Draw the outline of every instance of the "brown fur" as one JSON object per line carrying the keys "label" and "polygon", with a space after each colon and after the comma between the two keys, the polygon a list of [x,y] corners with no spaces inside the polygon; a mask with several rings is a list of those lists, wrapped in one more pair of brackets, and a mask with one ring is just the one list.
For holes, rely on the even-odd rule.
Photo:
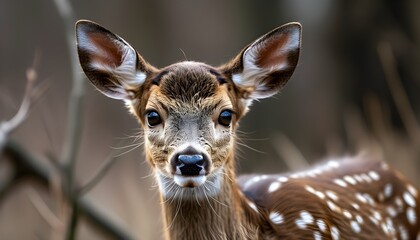
{"label": "brown fur", "polygon": [[[92,84],[107,96],[124,100],[144,129],[146,158],[154,170],[160,187],[165,225],[165,235],[167,239],[219,239],[223,240],[262,239],[337,239],[338,235],[342,239],[405,239],[414,239],[419,231],[420,202],[417,190],[398,174],[379,161],[349,161],[329,163],[301,173],[296,173],[285,176],[275,175],[245,176],[236,181],[234,154],[235,148],[235,132],[239,121],[247,112],[252,100],[272,96],[284,86],[292,74],[297,64],[300,48],[300,25],[295,23],[282,26],[270,32],[249,45],[228,63],[216,68],[198,62],[180,62],[159,70],[149,64],[129,45],[121,38],[100,26],[87,20],[77,23],[78,48],[81,65]],[[188,149],[208,161],[197,176],[184,175],[177,167],[176,159]],[[148,124],[147,115],[150,111],[156,113],[161,121],[156,124]],[[230,125],[219,121],[225,111],[233,113]],[[317,221],[323,221],[325,227],[319,225]],[[396,207],[395,212],[388,210]]]}

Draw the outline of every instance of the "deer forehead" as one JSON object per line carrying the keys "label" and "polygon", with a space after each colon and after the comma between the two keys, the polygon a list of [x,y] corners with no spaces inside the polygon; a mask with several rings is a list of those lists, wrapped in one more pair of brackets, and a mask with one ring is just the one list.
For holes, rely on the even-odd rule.
{"label": "deer forehead", "polygon": [[169,98],[179,101],[188,102],[214,96],[219,85],[215,75],[213,74],[210,67],[196,62],[182,62],[170,66],[164,69],[160,75],[160,79],[154,79],[159,85],[161,92]]}
{"label": "deer forehead", "polygon": [[233,108],[230,95],[230,88],[222,76],[215,70],[211,67],[202,63],[192,62],[181,62],[163,69],[160,73],[155,76],[151,81],[156,85],[151,88],[149,98],[145,108],[157,108],[167,113],[192,114],[213,113],[216,109],[220,110],[224,108]]}

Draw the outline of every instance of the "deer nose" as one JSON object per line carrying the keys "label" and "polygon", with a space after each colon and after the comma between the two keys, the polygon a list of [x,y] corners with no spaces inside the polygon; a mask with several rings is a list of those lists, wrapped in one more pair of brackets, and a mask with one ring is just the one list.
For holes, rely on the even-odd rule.
{"label": "deer nose", "polygon": [[178,158],[179,162],[186,165],[191,165],[189,164],[198,165],[203,165],[204,162],[203,157],[201,154],[198,154],[194,155],[179,155]]}
{"label": "deer nose", "polygon": [[206,175],[206,169],[208,165],[208,161],[207,157],[203,154],[191,148],[187,148],[186,150],[174,156],[172,163],[173,171],[177,174],[185,176],[191,176]]}

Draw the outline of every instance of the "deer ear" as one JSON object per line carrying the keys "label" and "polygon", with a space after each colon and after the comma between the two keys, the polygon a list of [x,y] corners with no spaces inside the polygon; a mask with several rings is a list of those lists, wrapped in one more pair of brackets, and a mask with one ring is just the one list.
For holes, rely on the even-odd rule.
{"label": "deer ear", "polygon": [[273,30],[255,41],[247,47],[235,58],[229,63],[222,67],[222,71],[231,76],[233,82],[242,93],[243,98],[252,100],[253,99],[267,98],[279,92],[286,83],[293,73],[298,61],[300,48],[301,36],[301,25],[298,23],[289,23]]}
{"label": "deer ear", "polygon": [[148,74],[152,72],[154,68],[145,62],[142,58],[125,40],[99,25],[93,22],[85,20],[79,20],[76,24],[77,47],[81,66],[88,78],[96,88],[107,96],[116,99],[129,100],[133,98],[134,94],[144,82]]}

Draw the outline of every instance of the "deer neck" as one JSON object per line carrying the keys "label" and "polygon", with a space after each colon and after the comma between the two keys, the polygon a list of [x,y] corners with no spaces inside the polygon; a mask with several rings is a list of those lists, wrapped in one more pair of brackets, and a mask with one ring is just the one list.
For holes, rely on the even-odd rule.
{"label": "deer neck", "polygon": [[[166,239],[240,239],[256,239],[256,227],[254,228],[250,217],[253,215],[248,213],[247,205],[245,197],[240,192],[235,181],[236,178],[234,170],[226,170],[222,175],[220,190],[217,194],[207,195],[202,194],[205,189],[186,189],[190,192],[179,193],[177,197],[173,198],[166,198],[162,196],[162,202],[166,231]],[[185,194],[191,194],[192,190],[198,192],[198,196],[192,195],[186,197]]]}

